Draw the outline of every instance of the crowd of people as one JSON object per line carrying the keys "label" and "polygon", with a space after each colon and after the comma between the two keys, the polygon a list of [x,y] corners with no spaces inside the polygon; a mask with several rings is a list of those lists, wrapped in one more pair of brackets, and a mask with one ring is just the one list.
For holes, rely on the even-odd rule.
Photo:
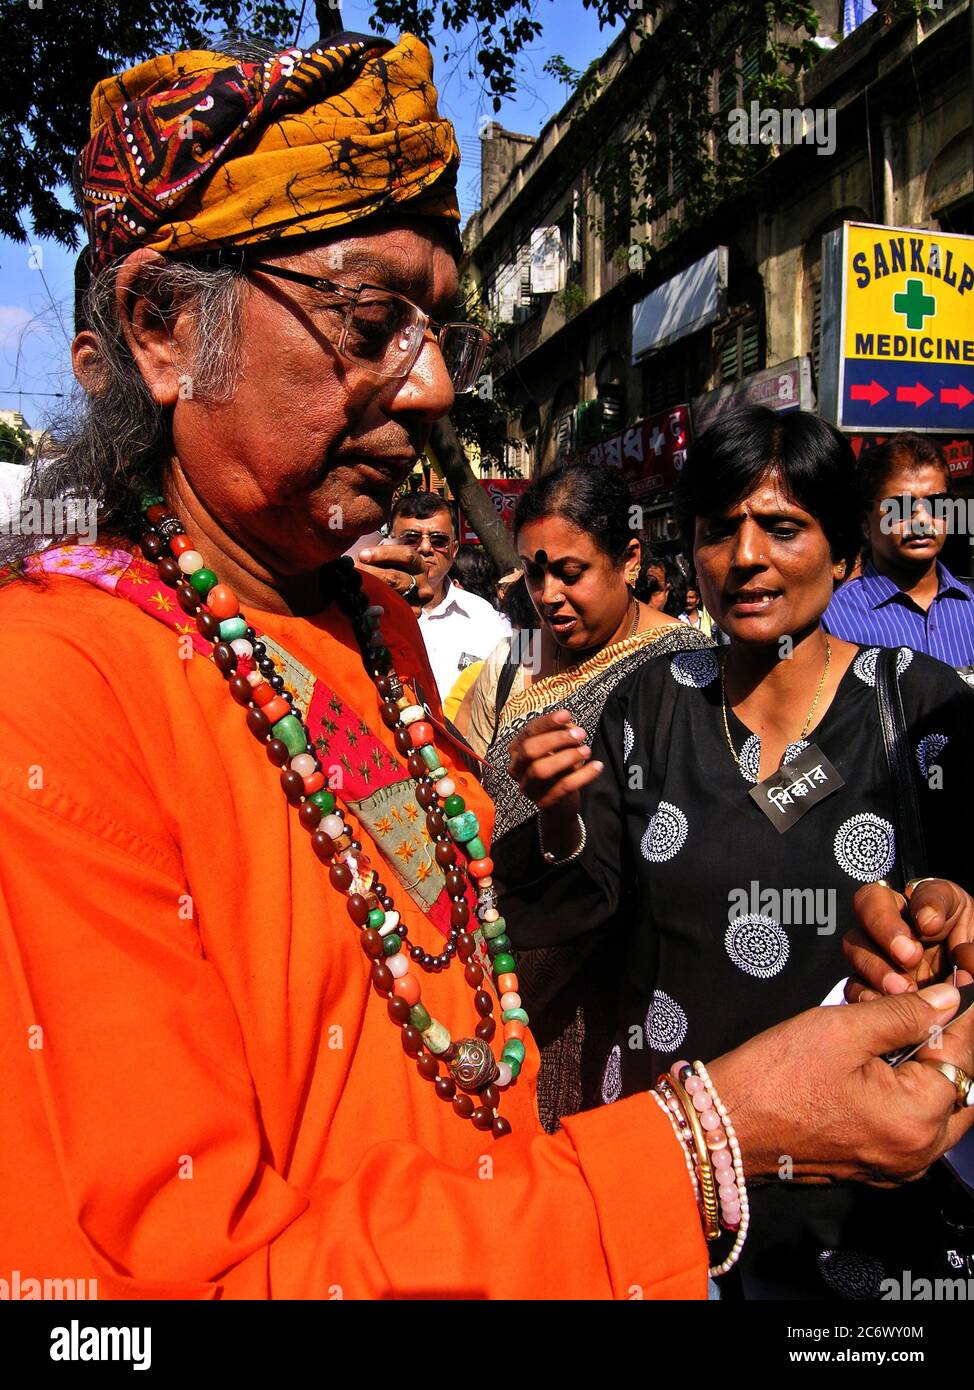
{"label": "crowd of people", "polygon": [[[96,1281],[100,1298],[649,1298],[876,1297],[890,1270],[933,1271],[971,1226],[968,1191],[953,1179],[974,1114],[974,1023],[957,988],[974,979],[974,887],[964,854],[972,692],[953,668],[972,663],[971,591],[938,564],[949,478],[938,453],[903,435],[858,465],[844,437],[813,414],[748,408],[723,418],[691,445],[676,498],[686,564],[651,554],[629,526],[631,500],[620,472],[568,463],[532,481],[513,518],[519,570],[499,575],[459,544],[458,517],[441,496],[398,494],[437,421],[477,380],[489,342],[481,327],[457,321],[457,149],[421,42],[346,35],[257,61],[221,52],[168,54],[99,86],[77,180],[89,237],[90,285],[72,359],[83,394],[50,465],[31,475],[34,496],[92,489],[103,503],[98,544],[8,542],[0,601],[8,658],[0,702],[0,1010],[7,1068],[1,1135],[10,1171],[30,1175],[0,1217],[0,1264]],[[172,169],[148,156],[189,101],[196,139]],[[891,519],[891,488],[910,503]]]}

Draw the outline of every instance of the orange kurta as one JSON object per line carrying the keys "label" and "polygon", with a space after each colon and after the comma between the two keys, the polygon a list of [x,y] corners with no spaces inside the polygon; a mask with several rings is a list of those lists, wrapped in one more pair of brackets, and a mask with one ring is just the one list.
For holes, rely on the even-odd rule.
{"label": "orange kurta", "polygon": [[[700,1297],[705,1293],[705,1249],[682,1154],[656,1104],[642,1096],[569,1120],[559,1136],[543,1135],[534,1116],[535,1048],[501,1106],[515,1133],[498,1142],[457,1118],[403,1053],[345,909],[215,667],[203,657],[180,660],[174,634],[130,603],[71,577],[52,577],[42,592],[18,582],[0,590],[0,623],[6,655],[0,693],[0,1030],[4,1097],[0,1113],[0,1277],[97,1278],[99,1297],[252,1298],[427,1296],[542,1298]],[[347,621],[333,609],[311,621],[247,610],[256,624],[329,682],[393,749]],[[424,1004],[459,1037],[474,1031],[472,995],[456,968],[422,980]],[[384,628],[393,647],[408,643],[434,690],[412,617],[383,587]],[[385,874],[413,939],[434,950],[440,939],[390,874]],[[463,797],[489,823],[480,789],[456,771]]]}

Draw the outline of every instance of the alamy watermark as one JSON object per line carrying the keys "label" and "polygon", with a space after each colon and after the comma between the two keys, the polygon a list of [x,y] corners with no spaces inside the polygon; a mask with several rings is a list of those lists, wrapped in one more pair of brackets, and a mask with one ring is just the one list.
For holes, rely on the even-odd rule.
{"label": "alamy watermark", "polygon": [[151,1366],[151,1327],[82,1326],[76,1318],[67,1325],[53,1328],[51,1334],[50,1359],[54,1361],[130,1361],[135,1371],[149,1370]]}
{"label": "alamy watermark", "polygon": [[944,494],[915,498],[908,494],[884,498],[880,505],[880,531],[885,535],[904,527],[917,536],[945,533],[974,535],[974,499]]}
{"label": "alamy watermark", "polygon": [[0,534],[11,535],[61,537],[74,537],[86,544],[93,544],[97,538],[98,503],[96,499],[69,497],[49,499],[22,499],[8,515],[0,514]]}
{"label": "alamy watermark", "polygon": [[816,146],[818,155],[833,155],[836,147],[836,110],[832,108],[790,108],[784,109],[762,108],[756,100],[750,103],[750,108],[736,107],[728,112],[728,141],[733,145],[756,144],[783,146],[807,144]]}
{"label": "alamy watermark", "polygon": [[[888,1277],[880,1283],[879,1298],[885,1301],[974,1301],[974,1278],[966,1277],[928,1279],[915,1277],[909,1270],[905,1270],[900,1277]],[[948,1254],[963,1263],[957,1252],[952,1251]]]}
{"label": "alamy watermark", "polygon": [[529,669],[536,678],[541,670],[542,648],[542,634],[540,629],[524,629],[514,629],[511,636],[508,660],[511,664]]}
{"label": "alamy watermark", "polygon": [[41,1278],[25,1275],[18,1269],[14,1269],[8,1278],[0,1277],[0,1301],[68,1300],[73,1301],[78,1300],[97,1301],[97,1279],[53,1278],[47,1277]]}
{"label": "alamy watermark", "polygon": [[835,889],[789,888],[762,887],[758,880],[752,880],[747,888],[742,887],[733,889],[728,893],[728,921],[730,925],[743,921],[756,923],[770,922],[778,926],[815,926],[818,935],[833,935],[836,930],[836,893]]}

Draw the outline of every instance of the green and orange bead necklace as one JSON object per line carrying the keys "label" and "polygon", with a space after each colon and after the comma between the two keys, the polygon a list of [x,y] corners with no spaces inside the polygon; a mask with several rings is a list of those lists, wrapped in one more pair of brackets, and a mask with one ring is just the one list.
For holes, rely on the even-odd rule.
{"label": "green and orange bead necklace", "polygon": [[[382,700],[381,715],[415,783],[415,792],[450,899],[450,931],[444,950],[434,955],[408,940],[408,930],[357,837],[355,824],[329,787],[291,693],[228,586],[221,584],[160,496],[146,496],[141,503],[147,526],[139,547],[213,649],[212,659],[228,684],[231,697],[247,711],[247,728],[264,746],[269,761],[280,769],[281,788],[309,836],[314,854],[328,867],[330,884],[346,898],[346,907],[371,966],[373,988],[384,999],[407,1055],[415,1058],[419,1073],[458,1114],[499,1138],[510,1132],[510,1123],[498,1114],[502,1091],[515,1082],[525,1057],[524,1037],[529,1020],[520,998],[516,965],[493,883],[493,865],[474,813],[468,810],[435,745],[433,728],[423,706],[407,694],[380,631],[381,608],[370,604],[352,561],[344,559],[321,569],[321,584],[326,601],[333,598],[351,621],[365,666]],[[449,968],[458,956],[479,1017],[474,1037],[455,1040],[423,1004],[420,978],[409,966],[434,974]],[[477,894],[477,914],[500,1001],[503,1044],[499,1062],[489,1048],[497,1030],[493,996],[483,987],[484,971],[478,962],[466,896],[468,879]]]}

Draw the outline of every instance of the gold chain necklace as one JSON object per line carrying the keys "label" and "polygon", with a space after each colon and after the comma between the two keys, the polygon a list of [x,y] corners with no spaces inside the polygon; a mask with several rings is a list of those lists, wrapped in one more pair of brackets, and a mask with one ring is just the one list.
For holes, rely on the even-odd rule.
{"label": "gold chain necklace", "polygon": [[[630,597],[634,606],[634,612],[626,638],[619,640],[629,640],[634,636],[637,630],[640,616],[640,605],[638,600],[631,593]],[[554,674],[561,674],[561,664],[562,648],[556,643],[554,659]]]}
{"label": "gold chain necklace", "polygon": [[[803,725],[797,741],[801,743],[808,731],[814,714],[823,692],[831,661],[831,646],[828,635],[825,633],[826,649],[825,664],[813,702]],[[725,680],[725,662],[720,662],[720,671],[723,724],[728,747],[742,775],[746,775],[733,743],[729,727]]]}

